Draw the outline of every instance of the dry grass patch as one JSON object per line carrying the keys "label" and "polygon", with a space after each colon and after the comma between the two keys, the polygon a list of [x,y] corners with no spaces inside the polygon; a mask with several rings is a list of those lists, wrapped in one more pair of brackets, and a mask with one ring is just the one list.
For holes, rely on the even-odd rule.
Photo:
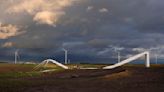
{"label": "dry grass patch", "polygon": [[107,75],[104,76],[105,79],[109,79],[109,80],[121,78],[124,78],[132,75],[132,73],[130,71],[126,70],[118,73],[115,73]]}

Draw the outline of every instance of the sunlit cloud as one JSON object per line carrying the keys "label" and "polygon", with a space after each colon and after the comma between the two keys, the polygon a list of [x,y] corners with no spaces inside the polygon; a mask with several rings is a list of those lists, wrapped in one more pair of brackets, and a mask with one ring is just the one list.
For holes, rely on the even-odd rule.
{"label": "sunlit cloud", "polygon": [[99,9],[99,12],[102,13],[107,13],[108,11],[108,9],[106,8],[103,8]]}
{"label": "sunlit cloud", "polygon": [[59,15],[63,15],[64,13],[65,12],[58,13],[56,16],[55,13],[48,11],[42,11],[44,12],[39,12],[34,16],[33,20],[37,22],[39,24],[46,24],[54,26],[56,26],[55,23],[57,22],[57,18]]}
{"label": "sunlit cloud", "polygon": [[36,21],[38,25],[39,24],[45,24],[55,26],[55,25],[58,21],[61,16],[65,14],[64,9],[67,7],[71,6],[76,1],[80,1],[78,0],[23,0],[21,1],[17,4],[15,4],[8,8],[7,12],[12,14],[13,13],[19,14],[20,13],[24,12],[30,14],[32,17],[33,15],[33,21]]}
{"label": "sunlit cloud", "polygon": [[8,24],[4,24],[0,23],[0,39],[5,39],[15,36],[19,35],[25,32],[23,31],[20,32],[19,29],[20,28],[14,25]]}

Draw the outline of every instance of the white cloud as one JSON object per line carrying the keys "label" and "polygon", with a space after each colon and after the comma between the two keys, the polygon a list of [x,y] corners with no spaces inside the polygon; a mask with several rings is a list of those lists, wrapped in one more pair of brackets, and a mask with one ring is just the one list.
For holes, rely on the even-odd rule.
{"label": "white cloud", "polygon": [[103,8],[99,9],[100,14],[101,13],[105,13],[108,12],[108,9],[106,8]]}
{"label": "white cloud", "polygon": [[96,54],[99,55],[107,54],[110,50],[109,48],[105,48],[105,50],[100,51]]}
{"label": "white cloud", "polygon": [[133,48],[132,51],[142,52],[147,50],[144,48]]}
{"label": "white cloud", "polygon": [[65,8],[71,6],[76,1],[81,1],[79,0],[22,0],[17,4],[15,4],[10,7],[9,8],[7,11],[9,13],[20,13],[25,12],[31,15],[32,17],[33,15],[33,20],[37,22],[39,24],[46,24],[54,26],[58,21],[61,16],[65,14],[64,9]]}
{"label": "white cloud", "polygon": [[78,41],[80,42],[65,42],[61,45],[64,47],[72,47],[85,44],[86,43],[82,42]]}
{"label": "white cloud", "polygon": [[87,9],[87,11],[89,11],[93,9],[95,7],[91,6],[88,6]]}
{"label": "white cloud", "polygon": [[33,20],[37,22],[39,24],[46,24],[50,25],[55,26],[55,24],[57,21],[57,17],[64,14],[63,12],[59,13],[57,13],[57,16],[55,13],[48,11],[42,11],[44,12],[39,12],[34,16]]}
{"label": "white cloud", "polygon": [[22,34],[24,31],[20,32],[18,27],[14,25],[8,24],[9,25],[0,23],[0,39],[5,39],[15,36]]}
{"label": "white cloud", "polygon": [[124,47],[120,47],[111,45],[108,46],[111,48],[116,52],[119,51],[126,49]]}
{"label": "white cloud", "polygon": [[151,51],[152,52],[157,51],[161,49],[161,46],[157,46],[159,47],[151,47],[146,49],[144,48],[139,47],[141,48],[133,48],[132,51],[141,52],[147,51]]}

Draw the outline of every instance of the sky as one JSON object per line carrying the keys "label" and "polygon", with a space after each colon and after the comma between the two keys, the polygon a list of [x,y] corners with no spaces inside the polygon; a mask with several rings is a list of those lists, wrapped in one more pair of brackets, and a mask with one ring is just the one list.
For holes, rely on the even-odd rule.
{"label": "sky", "polygon": [[152,58],[157,54],[160,58],[164,58],[164,25],[164,0],[0,0],[0,60],[4,60],[13,59],[14,52],[19,49],[20,56],[25,58],[23,59],[34,60],[41,59],[60,56],[63,52],[62,48],[67,49],[72,58],[76,58],[76,56],[86,56],[106,58],[116,58],[116,52],[120,51],[122,57],[126,58],[132,55],[148,50],[152,52],[151,56]]}

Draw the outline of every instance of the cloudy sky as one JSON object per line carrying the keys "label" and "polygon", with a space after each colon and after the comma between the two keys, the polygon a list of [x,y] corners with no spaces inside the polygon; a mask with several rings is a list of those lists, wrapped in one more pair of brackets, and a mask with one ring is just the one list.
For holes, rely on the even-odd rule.
{"label": "cloudy sky", "polygon": [[163,58],[164,36],[164,0],[0,0],[0,59],[12,59],[15,50],[19,49],[19,53],[27,59],[31,60],[36,57],[38,58],[53,57],[56,55],[63,53],[62,48],[65,48],[69,50],[69,54],[74,54],[82,56],[84,55],[88,55],[96,57],[113,57],[117,56],[114,54],[117,50],[121,51],[122,56],[125,57],[147,50],[150,50],[154,53],[161,54],[159,57]]}

